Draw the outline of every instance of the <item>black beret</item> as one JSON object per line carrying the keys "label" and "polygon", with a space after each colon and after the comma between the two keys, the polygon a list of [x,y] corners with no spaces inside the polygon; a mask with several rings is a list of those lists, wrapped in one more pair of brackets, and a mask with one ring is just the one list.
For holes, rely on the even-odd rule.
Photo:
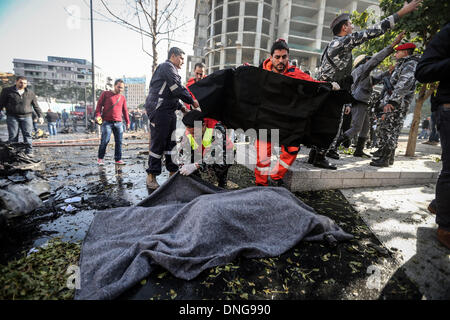
{"label": "black beret", "polygon": [[332,22],[330,26],[330,29],[333,30],[335,26],[339,24],[339,23],[343,21],[350,20],[350,14],[346,13],[343,13],[336,17]]}
{"label": "black beret", "polygon": [[197,121],[203,121],[204,117],[204,113],[201,112],[197,110],[192,110],[185,115],[184,116],[182,120],[183,124],[188,127],[194,127],[194,122]]}

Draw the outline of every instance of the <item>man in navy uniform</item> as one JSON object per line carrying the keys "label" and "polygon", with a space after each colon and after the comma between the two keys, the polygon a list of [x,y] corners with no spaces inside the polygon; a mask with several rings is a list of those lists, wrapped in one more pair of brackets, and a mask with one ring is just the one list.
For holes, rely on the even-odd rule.
{"label": "man in navy uniform", "polygon": [[161,162],[163,155],[165,158],[165,165],[171,176],[178,170],[178,166],[174,164],[171,157],[171,153],[176,144],[172,138],[172,134],[176,128],[176,110],[181,110],[185,113],[188,110],[180,103],[179,99],[186,103],[190,104],[195,108],[199,108],[199,102],[193,99],[189,92],[181,83],[181,78],[178,73],[178,69],[180,69],[184,62],[184,52],[180,49],[176,47],[172,47],[169,51],[168,56],[168,60],[158,66],[153,75],[150,84],[149,94],[146,100],[145,106],[150,122],[150,134],[151,138],[146,183],[148,188],[153,190],[159,187],[156,178],[161,172],[162,166]]}

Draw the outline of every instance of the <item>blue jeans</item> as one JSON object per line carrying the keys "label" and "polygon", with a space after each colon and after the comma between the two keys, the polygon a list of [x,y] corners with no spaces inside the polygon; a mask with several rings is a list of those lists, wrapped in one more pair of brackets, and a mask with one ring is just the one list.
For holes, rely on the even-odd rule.
{"label": "blue jeans", "polygon": [[115,161],[121,160],[122,156],[122,140],[124,128],[122,122],[106,121],[102,123],[102,130],[101,141],[98,152],[98,158],[103,160],[105,155],[107,146],[110,140],[111,132],[114,134],[115,146]]}
{"label": "blue jeans", "polygon": [[436,185],[436,209],[437,207],[436,222],[439,226],[439,227],[447,231],[450,231],[450,106],[445,108],[442,104],[438,109],[436,118],[437,128],[439,131],[441,141],[442,155],[442,169]]}
{"label": "blue jeans", "polygon": [[57,124],[56,122],[49,122],[48,125],[49,134],[51,135],[55,135],[57,134],[56,130]]}
{"label": "blue jeans", "polygon": [[32,138],[31,134],[33,129],[33,123],[31,115],[21,117],[17,116],[7,115],[7,125],[9,138],[9,142],[19,142],[19,127],[22,133],[24,142],[26,145],[26,153],[32,153]]}

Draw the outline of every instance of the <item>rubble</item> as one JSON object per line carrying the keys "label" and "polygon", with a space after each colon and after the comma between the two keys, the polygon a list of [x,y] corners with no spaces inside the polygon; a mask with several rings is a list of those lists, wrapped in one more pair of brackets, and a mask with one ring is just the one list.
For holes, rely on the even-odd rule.
{"label": "rubble", "polygon": [[49,194],[50,187],[48,183],[42,179],[37,177],[35,172],[43,169],[41,161],[30,157],[25,154],[25,149],[26,145],[23,143],[8,143],[0,142],[0,216],[2,216],[2,220],[28,214],[43,204],[42,200]]}

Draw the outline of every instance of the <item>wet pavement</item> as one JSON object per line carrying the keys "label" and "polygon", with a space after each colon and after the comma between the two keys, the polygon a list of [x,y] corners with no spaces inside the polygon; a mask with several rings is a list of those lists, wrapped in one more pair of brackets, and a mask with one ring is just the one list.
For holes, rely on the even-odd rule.
{"label": "wet pavement", "polygon": [[[145,153],[148,148],[148,135],[144,131],[124,133],[123,160],[127,165],[116,165],[113,158],[114,148],[113,138],[108,146],[104,166],[97,166],[97,156],[98,146],[34,147],[35,159],[40,159],[45,169],[35,173],[50,185],[50,196],[43,201],[44,205],[30,214],[10,220],[10,234],[15,233],[9,244],[7,258],[14,257],[20,252],[29,250],[34,247],[42,246],[52,238],[59,237],[64,241],[82,241],[94,216],[94,211],[108,208],[135,205],[148,196],[145,180],[147,175],[145,169],[148,157]],[[40,143],[53,141],[89,139],[98,138],[97,134],[75,133],[71,134],[61,134],[45,139],[39,139],[32,141]],[[6,125],[0,125],[0,137],[3,141],[7,139]],[[163,171],[157,179],[161,185],[168,177],[168,171]],[[98,145],[98,141],[80,142]]]}

